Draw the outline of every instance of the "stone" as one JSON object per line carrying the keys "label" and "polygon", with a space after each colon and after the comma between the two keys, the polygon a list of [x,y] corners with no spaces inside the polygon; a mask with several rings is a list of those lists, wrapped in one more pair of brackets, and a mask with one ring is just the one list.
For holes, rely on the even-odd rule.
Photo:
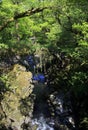
{"label": "stone", "polygon": [[[31,116],[33,109],[33,100],[30,96],[33,90],[33,86],[34,87],[30,82],[32,77],[32,73],[30,72],[26,72],[26,71],[25,67],[22,66],[18,64],[16,64],[15,66],[14,64],[13,70],[10,71],[7,75],[7,76],[9,91],[8,90],[5,94],[4,92],[4,97],[1,102],[2,109],[5,113],[6,117],[3,118],[2,121],[5,125],[6,126],[11,126],[11,128],[15,128],[15,126],[18,130],[22,130],[21,126],[24,122],[25,118],[26,115],[30,113]],[[0,116],[2,113],[2,111],[0,111]],[[25,116],[25,112],[26,110],[26,114]],[[26,108],[27,106],[27,110]]]}

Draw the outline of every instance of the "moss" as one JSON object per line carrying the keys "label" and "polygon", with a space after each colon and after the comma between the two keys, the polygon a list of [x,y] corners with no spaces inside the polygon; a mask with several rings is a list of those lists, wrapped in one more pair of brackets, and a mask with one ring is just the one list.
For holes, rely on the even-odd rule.
{"label": "moss", "polygon": [[[5,125],[6,124],[11,125],[11,118],[13,121],[12,125],[15,126],[17,126],[19,128],[23,122],[25,117],[25,112],[22,113],[21,110],[21,105],[23,109],[24,108],[23,110],[26,111],[26,116],[30,111],[30,114],[32,110],[32,106],[33,106],[31,101],[29,97],[28,100],[25,100],[25,99],[27,99],[32,92],[33,87],[30,82],[30,81],[32,77],[32,73],[30,72],[26,72],[25,69],[26,71],[25,67],[24,67],[20,65],[16,64],[13,69],[14,70],[12,70],[6,75],[6,79],[7,78],[5,82],[9,84],[9,86],[8,86],[10,91],[6,91],[8,92],[4,93],[4,96],[1,102],[3,111],[4,111],[7,117],[5,118],[4,116],[2,119]],[[25,101],[26,105],[23,106],[22,103],[21,101],[23,98]],[[0,116],[2,113],[2,111],[0,111]],[[5,123],[6,122],[8,123]]]}
{"label": "moss", "polygon": [[82,129],[88,130],[88,117],[85,117],[80,123],[80,127],[79,125],[80,130],[84,130]]}

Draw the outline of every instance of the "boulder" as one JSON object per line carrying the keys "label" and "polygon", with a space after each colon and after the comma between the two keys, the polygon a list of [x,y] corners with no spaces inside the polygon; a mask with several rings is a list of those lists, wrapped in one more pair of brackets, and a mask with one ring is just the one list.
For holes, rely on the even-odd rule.
{"label": "boulder", "polygon": [[[0,123],[4,123],[6,127],[17,128],[15,129],[20,130],[22,129],[21,126],[24,122],[26,115],[28,116],[32,116],[33,106],[33,97],[31,96],[32,92],[34,86],[31,83],[32,73],[30,72],[26,72],[26,68],[18,64],[16,64],[15,66],[14,64],[13,70],[12,70],[7,74],[8,90],[5,94],[4,92],[4,96],[1,102],[2,110],[3,111],[5,116],[2,119]],[[1,114],[1,110],[0,112]]]}

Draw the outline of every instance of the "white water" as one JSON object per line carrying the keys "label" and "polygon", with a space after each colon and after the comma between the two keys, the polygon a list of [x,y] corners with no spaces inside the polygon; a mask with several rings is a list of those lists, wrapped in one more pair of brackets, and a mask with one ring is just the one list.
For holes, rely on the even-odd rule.
{"label": "white water", "polygon": [[53,125],[54,125],[54,121],[53,120],[47,121],[47,118],[46,120],[42,114],[39,118],[39,119],[36,118],[32,120],[32,125],[35,125],[36,123],[37,127],[38,125],[37,130],[54,130]]}
{"label": "white water", "polygon": [[[58,120],[57,119],[58,125],[64,124],[63,125],[67,124],[65,123],[71,124],[72,127],[75,128],[74,120],[73,117],[67,114],[68,115],[63,118],[64,113],[69,113],[67,112],[69,111],[66,112],[65,108],[63,108],[63,102],[64,102],[62,98],[58,97],[54,98],[54,97],[55,96],[51,95],[52,100],[54,105],[57,106],[56,109],[56,114],[61,116],[58,118],[62,119],[60,118],[64,119],[62,121]],[[37,129],[35,130],[54,130],[55,124],[56,124],[55,119],[45,118],[43,114],[40,114],[39,116],[33,119],[32,120],[32,126],[36,125],[37,127]]]}

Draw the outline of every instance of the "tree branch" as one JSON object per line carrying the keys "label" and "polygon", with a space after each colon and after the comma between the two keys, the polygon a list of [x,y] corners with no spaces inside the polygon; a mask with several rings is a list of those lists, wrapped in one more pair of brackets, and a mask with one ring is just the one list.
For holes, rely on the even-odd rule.
{"label": "tree branch", "polygon": [[0,26],[0,31],[1,31],[6,27],[7,27],[8,24],[14,21],[14,18],[12,18],[8,19],[5,23],[4,21],[3,25]]}
{"label": "tree branch", "polygon": [[32,8],[31,10],[27,10],[27,11],[20,13],[14,15],[16,16],[13,16],[13,17],[9,19],[0,26],[0,31],[1,31],[8,26],[9,23],[13,22],[18,19],[30,16],[37,13],[41,12],[46,9],[50,7],[45,7],[43,8]]}

